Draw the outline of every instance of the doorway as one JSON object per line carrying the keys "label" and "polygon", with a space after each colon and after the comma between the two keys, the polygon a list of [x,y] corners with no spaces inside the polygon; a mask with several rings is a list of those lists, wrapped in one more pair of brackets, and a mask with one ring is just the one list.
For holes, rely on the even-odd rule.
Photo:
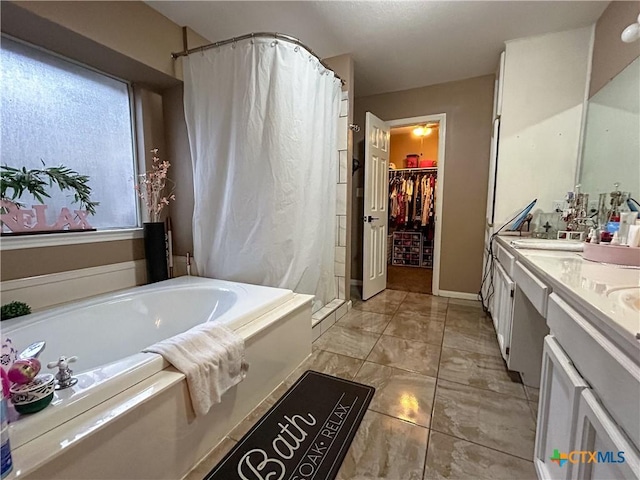
{"label": "doorway", "polygon": [[442,188],[444,172],[444,152],[446,124],[446,115],[442,114],[401,119],[384,122],[368,113],[367,116],[381,124],[377,128],[386,130],[388,141],[388,170],[384,172],[385,180],[381,178],[383,172],[373,176],[378,179],[374,182],[367,181],[367,162],[372,161],[376,164],[374,145],[367,144],[369,135],[373,144],[377,136],[368,134],[364,145],[374,154],[365,154],[365,230],[363,234],[364,252],[367,253],[367,219],[376,219],[378,215],[367,212],[367,197],[376,198],[380,192],[386,192],[386,205],[376,211],[385,215],[383,222],[386,228],[385,245],[379,239],[370,243],[385,252],[384,284],[372,290],[370,276],[367,271],[369,256],[363,256],[363,289],[367,290],[367,281],[369,281],[369,296],[385,288],[439,295],[439,278],[442,199]]}
{"label": "doorway", "polygon": [[436,208],[437,196],[436,197],[440,121],[427,121],[405,126],[390,127],[389,197],[387,253],[388,270],[386,288],[428,294],[432,293]]}

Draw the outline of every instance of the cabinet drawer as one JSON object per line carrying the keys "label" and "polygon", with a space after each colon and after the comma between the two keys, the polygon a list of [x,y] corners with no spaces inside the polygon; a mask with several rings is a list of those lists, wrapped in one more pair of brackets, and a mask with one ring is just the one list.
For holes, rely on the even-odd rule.
{"label": "cabinet drawer", "polygon": [[516,260],[513,276],[516,284],[523,292],[541,316],[546,318],[547,308],[548,296],[551,291],[551,288],[544,284],[521,263]]}
{"label": "cabinet drawer", "polygon": [[497,243],[497,251],[496,256],[499,262],[505,270],[510,277],[513,277],[514,271],[515,260],[515,256],[509,253],[504,247]]}
{"label": "cabinet drawer", "polygon": [[[571,478],[575,480],[628,479],[640,479],[640,460],[637,449],[632,445],[607,413],[591,390],[585,388],[581,394],[577,422],[577,430],[574,442],[570,449],[568,461],[575,462],[571,471]],[[596,459],[590,459],[587,455],[583,461],[581,457],[581,452],[598,452]]]}
{"label": "cabinet drawer", "polygon": [[636,446],[640,445],[640,411],[638,407],[640,387],[640,366],[628,357],[599,331],[555,293],[549,297],[547,321],[548,326],[583,378],[587,381],[611,416],[631,439]]}

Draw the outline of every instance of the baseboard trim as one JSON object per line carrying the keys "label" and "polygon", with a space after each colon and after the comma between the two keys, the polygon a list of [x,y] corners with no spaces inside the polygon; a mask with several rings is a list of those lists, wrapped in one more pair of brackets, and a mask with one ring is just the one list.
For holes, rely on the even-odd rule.
{"label": "baseboard trim", "polygon": [[146,273],[145,260],[138,260],[106,265],[6,281],[0,282],[0,289],[2,296],[2,303],[14,301],[21,301],[30,305],[33,311],[38,311],[57,305],[144,284],[146,280]]}
{"label": "baseboard trim", "polygon": [[361,286],[363,285],[363,281],[361,280],[355,279],[351,279],[350,281],[350,285],[353,286]]}
{"label": "baseboard trim", "polygon": [[460,299],[471,300],[478,300],[478,296],[477,293],[458,292],[454,291],[438,290],[438,296]]}

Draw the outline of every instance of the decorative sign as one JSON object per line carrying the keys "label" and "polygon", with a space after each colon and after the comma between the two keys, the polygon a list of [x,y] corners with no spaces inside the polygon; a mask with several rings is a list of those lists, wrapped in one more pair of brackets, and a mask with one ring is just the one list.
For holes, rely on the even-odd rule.
{"label": "decorative sign", "polygon": [[85,210],[74,210],[73,213],[66,207],[62,208],[57,218],[56,222],[52,225],[47,224],[45,212],[49,206],[44,204],[38,205],[32,205],[32,209],[23,209],[11,201],[5,200],[1,200],[2,213],[0,217],[3,233],[7,228],[10,232],[17,233],[42,232],[64,231],[91,230],[95,229],[89,223],[87,219],[89,213]]}
{"label": "decorative sign", "polygon": [[207,476],[204,480],[331,480],[335,478],[360,423],[373,396],[375,388],[312,371],[307,371],[257,423]]}

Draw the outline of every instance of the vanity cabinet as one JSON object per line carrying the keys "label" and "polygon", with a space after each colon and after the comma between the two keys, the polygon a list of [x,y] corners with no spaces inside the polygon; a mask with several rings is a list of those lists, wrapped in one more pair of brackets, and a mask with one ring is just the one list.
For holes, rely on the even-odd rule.
{"label": "vanity cabinet", "polygon": [[509,369],[519,372],[525,385],[538,388],[540,383],[544,338],[550,332],[545,320],[547,300],[551,288],[533,274],[520,261],[516,261],[513,272],[515,286],[512,321],[510,336],[510,352],[507,364]]}
{"label": "vanity cabinet", "polygon": [[494,327],[503,359],[507,362],[510,352],[511,328],[513,317],[513,311],[515,284],[512,278],[515,261],[515,257],[497,242],[496,244],[496,252],[494,260],[493,283],[494,294],[490,308]]}
{"label": "vanity cabinet", "polygon": [[492,316],[501,353],[504,360],[508,362],[510,350],[511,327],[513,316],[513,308],[515,284],[501,265],[498,262],[495,267],[494,278],[494,310]]}
{"label": "vanity cabinet", "polygon": [[[549,334],[545,339],[542,368],[542,375],[535,444],[534,463],[539,478],[547,480],[581,480],[638,479],[640,474],[640,461],[637,450],[618,424],[614,421],[598,399],[597,394],[577,370],[554,336]],[[561,465],[556,461],[552,461],[552,457],[568,459]],[[596,452],[595,457],[586,453],[580,452]],[[556,450],[564,456],[555,455]]]}
{"label": "vanity cabinet", "polygon": [[[597,461],[582,461],[572,466],[571,480],[630,479],[640,479],[640,458],[637,451],[600,403],[592,390],[586,388],[581,394],[577,420],[577,430],[571,450],[575,452],[598,452],[599,458],[595,457]],[[589,460],[588,455],[584,460]]]}
{"label": "vanity cabinet", "polygon": [[576,370],[569,358],[552,335],[548,335],[544,341],[542,364],[541,386],[539,401],[534,456],[534,462],[539,478],[554,480],[567,480],[571,478],[572,464],[567,462],[562,467],[556,462],[552,462],[551,457],[555,449],[567,453],[569,444],[573,446],[576,433],[581,392],[589,386]]}
{"label": "vanity cabinet", "polygon": [[[640,366],[606,336],[584,315],[570,305],[555,292],[548,297],[547,320],[551,333],[545,340],[539,411],[536,434],[535,463],[539,478],[587,479],[601,480],[610,479],[640,479],[640,458],[637,447],[640,443]],[[569,461],[562,467],[549,462],[555,448],[569,455]],[[556,367],[549,367],[553,362],[563,366],[562,370]],[[574,452],[596,452],[594,457],[588,453],[583,454]],[[623,451],[624,461],[617,453]],[[553,378],[561,378],[563,382]]]}
{"label": "vanity cabinet", "polygon": [[564,480],[591,479],[595,480],[640,479],[640,344],[634,331],[640,324],[634,317],[630,318],[606,292],[638,283],[639,277],[634,272],[584,261],[579,255],[512,248],[505,239],[498,239],[498,260],[494,266],[496,293],[493,315],[497,333],[501,324],[503,311],[499,307],[507,304],[508,289],[513,288],[510,330],[507,343],[509,348],[506,358],[508,369],[520,372],[524,385],[540,387],[533,462],[539,479]]}
{"label": "vanity cabinet", "polygon": [[637,358],[630,357],[608,338],[585,317],[556,294],[551,294],[550,299],[547,320],[552,333],[582,376],[596,394],[608,413],[624,431],[636,446],[640,446],[640,367]]}
{"label": "vanity cabinet", "polygon": [[491,307],[492,318],[501,353],[509,369],[520,373],[525,384],[532,387],[539,387],[543,340],[548,331],[544,316],[546,312],[547,299],[551,288],[539,280],[520,262],[516,260],[516,255],[511,248],[497,242],[493,278],[494,295]]}

